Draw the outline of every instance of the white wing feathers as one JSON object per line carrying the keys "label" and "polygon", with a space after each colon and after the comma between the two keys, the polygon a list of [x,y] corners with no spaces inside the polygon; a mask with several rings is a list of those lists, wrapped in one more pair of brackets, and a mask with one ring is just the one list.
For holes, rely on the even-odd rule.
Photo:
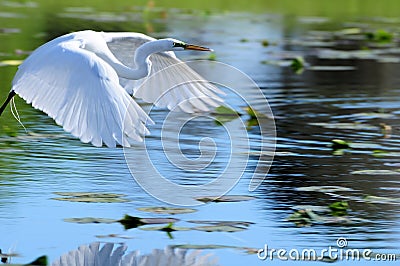
{"label": "white wing feathers", "polygon": [[90,142],[96,146],[101,146],[103,142],[109,147],[115,147],[117,143],[123,146],[129,146],[129,139],[140,141],[143,135],[148,134],[145,123],[152,122],[148,116],[126,92],[120,85],[116,72],[107,64],[92,53],[80,48],[82,44],[79,40],[71,40],[52,44],[48,42],[46,49],[39,48],[21,65],[13,82],[13,90],[34,107],[43,111],[55,120],[57,124],[62,125],[64,130],[79,138],[84,142]]}
{"label": "white wing feathers", "polygon": [[[217,94],[225,95],[222,91],[202,77],[185,63],[178,59],[173,52],[163,52],[154,54],[150,56],[151,66],[151,71],[148,77],[137,81],[133,80],[120,79],[120,82],[128,93],[147,102],[153,103],[158,107],[167,108],[171,110],[179,110],[190,113],[201,111],[210,111],[210,107],[220,106],[223,101]],[[129,67],[134,67],[134,52],[138,47],[144,43],[155,39],[145,35],[136,33],[103,33],[110,49],[117,59]]]}
{"label": "white wing feathers", "polygon": [[173,52],[164,52],[151,55],[150,60],[152,64],[150,76],[138,81],[127,80],[119,78],[115,70],[107,63],[93,52],[83,49],[87,43],[84,38],[101,38],[100,43],[106,40],[108,46],[117,59],[128,66],[133,67],[135,50],[142,44],[155,39],[143,34],[135,33],[98,33],[91,31],[84,31],[62,36],[47,43],[35,50],[21,65],[13,81],[13,90],[34,107],[43,111],[51,117],[68,132],[85,142],[89,142],[96,146],[101,146],[105,144],[109,147],[114,147],[118,144],[124,146],[130,146],[130,140],[141,141],[144,135],[149,133],[145,125],[153,122],[128,93],[130,91],[136,97],[141,98],[147,102],[154,102],[157,107],[166,107],[172,110],[180,110],[190,113],[198,111],[209,111],[211,107],[220,106],[223,100],[216,94],[225,94],[214,85],[206,81],[186,64],[176,58]]}
{"label": "white wing feathers", "polygon": [[166,107],[171,110],[180,110],[189,113],[201,111],[204,112],[210,111],[210,108],[214,108],[222,104],[222,99],[216,94],[224,94],[219,89],[199,75],[185,63],[175,58],[160,54],[151,56],[152,65],[156,66],[149,77],[144,80],[140,85],[134,89],[134,96],[142,99],[147,102],[152,102],[158,107]]}

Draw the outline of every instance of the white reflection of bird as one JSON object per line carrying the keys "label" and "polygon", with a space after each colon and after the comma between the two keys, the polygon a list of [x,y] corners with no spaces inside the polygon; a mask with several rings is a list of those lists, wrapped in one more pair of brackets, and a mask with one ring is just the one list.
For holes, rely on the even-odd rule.
{"label": "white reflection of bird", "polygon": [[121,245],[115,249],[113,243],[105,243],[103,247],[100,250],[100,243],[96,242],[87,246],[83,245],[76,250],[71,251],[67,254],[63,255],[52,264],[52,266],[82,266],[87,265],[110,266],[179,266],[209,266],[218,265],[216,258],[210,259],[210,255],[201,255],[200,252],[193,251],[195,252],[188,253],[186,249],[176,249],[168,247],[163,250],[156,249],[151,252],[153,253],[146,255],[140,255],[138,251],[134,251],[124,255],[127,248],[125,245]]}
{"label": "white reflection of bird", "polygon": [[[106,33],[87,30],[64,35],[53,40],[36,49],[20,66],[14,78],[12,88],[5,103],[0,108],[0,115],[16,93],[37,109],[41,110],[54,119],[56,123],[85,143],[89,142],[96,146],[106,145],[113,148],[117,145],[130,146],[130,140],[142,140],[143,136],[149,133],[145,124],[154,123],[128,93],[147,102],[155,102],[156,106],[177,109],[187,112],[206,111],[221,104],[222,100],[217,94],[223,93],[211,83],[194,81],[204,80],[200,75],[176,57],[173,51],[187,50],[212,51],[208,48],[189,44],[173,39],[155,39],[140,33]],[[143,83],[151,75],[153,81],[152,86],[136,86]],[[185,84],[173,90],[169,87],[163,86],[163,82],[172,85]],[[131,80],[140,80],[132,84]]]}

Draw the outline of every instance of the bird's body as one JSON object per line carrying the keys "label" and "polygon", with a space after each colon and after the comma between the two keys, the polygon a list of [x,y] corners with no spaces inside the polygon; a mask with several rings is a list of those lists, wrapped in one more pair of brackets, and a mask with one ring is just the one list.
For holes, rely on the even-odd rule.
{"label": "bird's body", "polygon": [[[20,66],[13,80],[11,92],[6,102],[0,109],[0,114],[15,92],[34,107],[46,113],[67,131],[85,143],[89,142],[96,146],[106,145],[113,148],[117,145],[130,146],[130,140],[142,140],[143,136],[149,133],[145,125],[153,122],[129,94],[148,102],[154,102],[157,106],[172,109],[180,109],[186,112],[207,111],[209,107],[221,105],[222,100],[215,94],[222,92],[208,82],[192,82],[202,80],[201,76],[177,58],[172,51],[187,49],[209,51],[210,49],[201,46],[189,45],[174,39],[155,39],[140,33],[106,33],[87,30],[64,35],[44,44],[34,51]],[[146,86],[138,86],[145,83],[149,76],[153,77]],[[186,84],[172,90],[171,86]]]}

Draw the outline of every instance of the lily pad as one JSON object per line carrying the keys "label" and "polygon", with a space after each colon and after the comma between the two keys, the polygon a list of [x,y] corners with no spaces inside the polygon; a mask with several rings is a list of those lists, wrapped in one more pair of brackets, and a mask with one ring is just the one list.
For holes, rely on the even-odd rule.
{"label": "lily pad", "polygon": [[353,66],[311,66],[307,68],[307,70],[318,71],[349,71],[357,69]]}
{"label": "lily pad", "polygon": [[17,28],[0,28],[0,33],[4,34],[19,33],[21,32],[21,29]]}
{"label": "lily pad", "polygon": [[209,54],[208,59],[208,60],[213,61],[214,61],[218,58],[216,58],[216,54],[213,52]]}
{"label": "lily pad", "polygon": [[363,170],[353,171],[349,174],[355,174],[372,175],[400,175],[400,171],[385,170],[381,169],[376,169],[378,170]]}
{"label": "lily pad", "polygon": [[169,232],[178,231],[189,231],[194,229],[187,227],[179,227],[171,226],[173,227],[160,226],[156,226],[154,227],[142,227],[138,228],[141,230],[148,231],[165,231]]}
{"label": "lily pad", "polygon": [[192,213],[197,211],[196,209],[186,208],[165,207],[144,207],[142,208],[137,208],[137,210],[141,211],[154,213],[161,214],[170,214],[174,215],[175,214],[179,214]]}
{"label": "lily pad", "polygon": [[309,123],[309,125],[320,126],[324,128],[331,129],[341,129],[360,130],[376,130],[380,129],[376,126],[371,125],[362,123],[326,123],[320,122],[322,123]]}
{"label": "lily pad", "polygon": [[239,247],[241,248],[237,248],[242,250],[244,251],[248,254],[251,255],[258,254],[259,249],[257,248],[243,247]]}
{"label": "lily pad", "polygon": [[284,151],[275,151],[275,152],[267,150],[268,151],[250,151],[245,154],[249,154],[251,156],[276,156],[274,157],[281,156],[297,156],[298,154],[292,152]]}
{"label": "lily pad", "polygon": [[204,224],[216,225],[221,226],[236,226],[247,227],[255,223],[251,222],[243,221],[222,221],[204,220],[190,220],[189,223]]}
{"label": "lily pad", "polygon": [[348,142],[344,140],[338,139],[334,139],[332,140],[331,141],[331,145],[332,149],[336,150],[339,149],[345,149],[350,148],[350,146],[349,142]]}
{"label": "lily pad", "polygon": [[336,202],[335,202],[330,205],[329,204],[329,209],[334,210],[347,210],[349,207],[349,203],[348,205],[347,201],[338,201]]}
{"label": "lily pad", "polygon": [[87,197],[89,198],[81,197],[77,197],[68,198],[70,197],[66,197],[62,198],[51,198],[54,200],[64,201],[75,202],[94,203],[115,203],[128,202],[130,201],[126,199],[114,198],[95,198]]}
{"label": "lily pad", "polygon": [[123,219],[117,221],[122,224],[126,230],[133,228],[136,228],[143,225],[152,224],[165,224],[174,223],[178,221],[179,221],[179,219],[171,218],[144,218],[136,217],[128,215],[125,215]]}
{"label": "lily pad", "polygon": [[287,67],[291,66],[292,62],[292,61],[287,59],[285,59],[280,60],[264,60],[260,61],[261,64],[265,64],[270,65],[281,67]]}
{"label": "lily pad", "polygon": [[367,142],[352,142],[351,145],[352,148],[356,149],[360,149],[364,150],[369,149],[380,149],[382,147],[379,143]]}
{"label": "lily pad", "polygon": [[364,219],[355,217],[343,216],[334,216],[330,217],[323,217],[323,219],[322,223],[326,225],[355,225],[364,224],[370,222],[369,220]]}
{"label": "lily pad", "polygon": [[225,106],[220,106],[216,108],[215,109],[211,114],[215,116],[215,122],[219,125],[229,122],[235,119],[240,116],[241,116],[241,114],[234,110]]}
{"label": "lily pad", "polygon": [[197,200],[205,203],[212,202],[238,202],[252,200],[257,198],[253,196],[243,195],[226,195],[224,196],[219,196],[221,197],[216,196],[216,197],[211,196],[205,197],[200,197],[194,198]]}
{"label": "lily pad", "polygon": [[386,204],[399,204],[400,202],[400,198],[387,197],[368,195],[367,195],[362,198],[362,200],[365,202],[369,203]]}
{"label": "lily pad", "polygon": [[82,192],[55,192],[53,193],[62,196],[66,196],[64,197],[63,197],[51,198],[55,200],[66,201],[75,202],[96,203],[106,203],[129,202],[129,200],[120,197],[127,196],[123,194],[110,193]]}
{"label": "lily pad", "polygon": [[370,32],[366,33],[366,38],[371,41],[382,43],[387,43],[392,41],[393,39],[393,34],[382,29],[379,29],[374,32]]}
{"label": "lily pad", "polygon": [[387,152],[383,150],[379,150],[379,149],[377,150],[373,150],[373,151],[372,155],[376,157],[381,157],[385,156],[385,155]]}
{"label": "lily pad", "polygon": [[298,17],[298,21],[301,23],[310,24],[314,24],[325,23],[329,21],[330,19],[327,17],[320,17],[308,16],[306,17]]}
{"label": "lily pad", "polygon": [[257,111],[253,108],[250,106],[245,107],[244,109],[248,115],[249,115],[251,119],[256,119],[264,116],[266,116]]}
{"label": "lily pad", "polygon": [[343,216],[347,214],[347,210],[349,209],[349,205],[348,202],[344,201],[338,201],[340,202],[335,202],[329,205],[329,209],[333,212],[331,214],[334,216]]}
{"label": "lily pad", "polygon": [[180,245],[174,245],[170,246],[171,248],[184,249],[199,249],[203,250],[208,249],[232,249],[239,250],[243,251],[248,254],[257,254],[259,248],[246,247],[236,246],[223,245],[213,244],[204,244],[206,245],[198,244],[182,244]]}
{"label": "lily pad", "polygon": [[95,11],[94,8],[90,7],[67,7],[63,10],[66,12],[70,12],[75,13],[75,12],[80,13],[90,13]]}
{"label": "lily pad", "polygon": [[123,194],[110,193],[106,193],[90,192],[55,192],[53,193],[62,196],[81,197],[96,197],[109,198],[127,196]]}
{"label": "lily pad", "polygon": [[201,226],[195,227],[192,229],[196,230],[208,232],[237,232],[246,230],[246,228],[229,225],[211,225],[207,226]]}
{"label": "lily pad", "polygon": [[120,219],[120,220],[104,218],[85,217],[81,218],[67,218],[63,220],[66,222],[79,223],[83,224],[94,223],[114,223],[118,222],[122,224],[126,230],[129,229],[138,227],[143,225],[152,224],[166,224],[173,223],[179,221],[178,219],[172,218],[146,218],[136,217],[128,215],[125,215],[124,218]]}
{"label": "lily pad", "polygon": [[303,57],[299,56],[299,57],[294,58],[291,62],[290,66],[293,71],[297,74],[301,74],[303,71],[305,66],[305,62]]}
{"label": "lily pad", "polygon": [[353,191],[353,189],[351,188],[339,186],[308,186],[306,187],[300,187],[295,190],[300,191],[307,191],[318,192],[327,193],[336,192],[349,191]]}
{"label": "lily pad", "polygon": [[314,222],[319,222],[323,220],[319,215],[315,214],[312,210],[306,209],[303,209],[296,211],[287,218],[289,222],[290,221],[293,222],[298,226],[305,226],[310,225]]}
{"label": "lily pad", "polygon": [[239,247],[225,245],[209,244],[202,245],[196,244],[183,244],[179,245],[171,245],[171,247],[175,249],[175,248],[182,249],[218,249],[233,248],[237,248]]}
{"label": "lily pad", "polygon": [[337,50],[326,49],[318,51],[318,57],[321,59],[352,59],[367,60],[365,59],[372,60],[377,60],[378,56],[370,51],[365,50],[347,51]]}
{"label": "lily pad", "polygon": [[179,219],[173,218],[140,218],[141,221],[145,224],[159,224],[170,223],[174,223],[179,221]]}
{"label": "lily pad", "polygon": [[373,151],[372,155],[376,157],[400,157],[400,152],[396,152],[380,150],[373,150]]}
{"label": "lily pad", "polygon": [[362,113],[358,113],[351,115],[357,117],[373,118],[377,118],[386,119],[394,118],[397,116],[391,113],[375,112],[364,112]]}
{"label": "lily pad", "polygon": [[212,111],[212,114],[222,116],[222,115],[233,116],[237,116],[241,115],[241,114],[234,110],[225,106],[222,105],[216,108],[215,109],[213,113]]}
{"label": "lily pad", "polygon": [[304,40],[289,40],[287,41],[289,45],[290,44],[299,46],[312,47],[335,47],[336,43],[337,42],[332,41],[328,41],[324,40],[321,41],[313,39],[306,39]]}
{"label": "lily pad", "polygon": [[262,46],[266,47],[270,45],[270,42],[267,40],[265,39],[261,41]]}
{"label": "lily pad", "polygon": [[140,228],[140,229],[150,231],[161,231],[166,232],[169,238],[172,239],[173,239],[173,235],[171,233],[175,231],[185,231],[192,230],[191,228],[179,227],[175,227],[173,224],[173,222],[170,222],[167,226],[151,227]]}
{"label": "lily pad", "polygon": [[251,130],[252,127],[257,126],[259,125],[259,121],[257,119],[253,118],[252,118],[248,120],[247,120],[246,124],[246,128],[247,130]]}
{"label": "lily pad", "polygon": [[382,134],[384,138],[390,138],[392,133],[392,126],[385,123],[381,123],[379,124],[381,128],[381,134]]}
{"label": "lily pad", "polygon": [[213,244],[200,245],[194,244],[183,244],[181,245],[174,245],[170,246],[171,248],[186,249],[226,249],[228,248],[237,250],[241,250],[247,253],[248,254],[257,254],[259,248],[244,247],[236,246],[221,245]]}
{"label": "lily pad", "polygon": [[329,208],[325,206],[307,205],[295,205],[297,206],[293,206],[292,209],[299,210],[304,209],[308,209],[314,212],[327,213],[331,212]]}
{"label": "lily pad", "polygon": [[104,223],[108,224],[118,222],[118,220],[105,218],[86,217],[81,217],[83,218],[67,218],[63,220],[66,222],[77,223],[81,224],[98,223]]}
{"label": "lily pad", "polygon": [[400,63],[400,59],[398,57],[394,56],[384,56],[377,58],[377,61],[380,63]]}
{"label": "lily pad", "polygon": [[94,237],[101,238],[113,238],[128,239],[133,239],[134,237],[126,235],[113,234],[110,234],[106,235],[97,235]]}
{"label": "lily pad", "polygon": [[22,64],[23,60],[2,60],[4,61],[0,61],[0,66],[17,66],[21,64]]}
{"label": "lily pad", "polygon": [[[349,225],[354,224],[365,223],[366,220],[358,218],[353,218],[346,216],[335,216],[319,215],[311,210],[307,209],[303,209],[297,211],[290,215],[287,219],[292,222],[299,226],[310,226],[316,224],[344,224]],[[335,213],[331,213],[331,215],[333,214]]]}
{"label": "lily pad", "polygon": [[352,28],[348,28],[342,29],[338,31],[335,32],[335,34],[340,36],[341,35],[356,35],[362,33],[362,30],[360,28],[356,28],[354,27]]}

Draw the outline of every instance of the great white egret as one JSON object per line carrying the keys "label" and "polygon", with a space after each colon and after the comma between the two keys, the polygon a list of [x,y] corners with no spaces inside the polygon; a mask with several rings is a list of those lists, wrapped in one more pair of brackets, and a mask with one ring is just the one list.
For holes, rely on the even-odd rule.
{"label": "great white egret", "polygon": [[[180,109],[185,112],[208,111],[210,107],[216,107],[222,103],[222,99],[217,95],[223,92],[209,82],[190,82],[204,80],[200,75],[176,57],[173,51],[190,50],[213,51],[205,47],[189,44],[170,38],[158,40],[140,33],[109,33],[86,30],[63,35],[39,47],[20,65],[12,83],[12,88],[5,102],[0,108],[0,115],[10,100],[17,94],[34,107],[46,113],[67,131],[86,143],[90,142],[95,146],[103,146],[114,147],[118,144],[124,146],[130,146],[130,140],[142,140],[143,136],[149,133],[145,125],[153,122],[128,93],[147,102],[156,102],[157,106],[172,109]],[[153,75],[152,87],[137,85]],[[183,84],[171,92],[169,86]],[[131,80],[140,81],[132,84]],[[167,82],[168,86],[161,85]],[[162,95],[162,100],[157,100]]]}

